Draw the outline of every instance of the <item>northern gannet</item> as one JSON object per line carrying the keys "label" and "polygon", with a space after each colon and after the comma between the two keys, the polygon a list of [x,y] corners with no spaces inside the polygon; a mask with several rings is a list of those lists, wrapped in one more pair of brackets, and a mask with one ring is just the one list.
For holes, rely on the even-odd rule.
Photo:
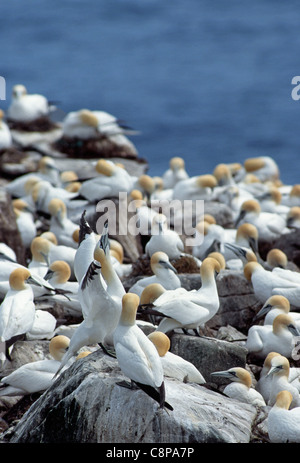
{"label": "northern gannet", "polygon": [[29,331],[26,332],[26,340],[32,340],[51,339],[54,335],[56,327],[57,321],[55,317],[51,313],[46,310],[41,310],[39,309],[35,311],[35,315],[33,324]]}
{"label": "northern gannet", "polygon": [[9,283],[10,287],[3,300],[0,306],[0,340],[3,342],[9,342],[17,336],[26,334],[32,328],[35,317],[35,309],[34,296],[32,288],[28,283],[30,281],[39,285],[28,269],[19,267],[12,271],[9,277]]}
{"label": "northern gannet", "polygon": [[258,201],[254,199],[251,199],[244,202],[240,208],[240,212],[236,220],[235,225],[246,222],[250,223],[256,226],[260,239],[268,240],[274,240],[280,237],[283,234],[291,232],[286,226],[286,221],[283,217],[276,213],[262,212],[260,205]]}
{"label": "northern gannet", "polygon": [[284,278],[277,273],[278,268],[274,269],[271,271],[266,270],[260,263],[256,262],[248,262],[244,267],[244,274],[246,279],[252,284],[254,292],[259,301],[263,303],[271,296],[280,294],[284,295],[284,291],[285,289],[288,293],[286,296],[291,302],[291,300],[289,296],[289,291],[293,292],[297,287],[297,283],[291,279]]}
{"label": "northern gannet", "polygon": [[177,183],[182,180],[189,178],[189,176],[185,169],[185,162],[183,158],[179,157],[174,157],[170,159],[169,164],[169,168],[163,173],[162,177],[163,185],[164,189],[173,189],[176,184]]}
{"label": "northern gannet", "polygon": [[160,408],[166,407],[172,410],[173,409],[165,400],[165,388],[163,368],[157,349],[140,328],[136,325],[136,314],[139,303],[139,297],[131,293],[126,293],[122,299],[122,312],[117,326],[114,332],[113,338],[116,355],[119,366],[125,376],[129,378],[135,384],[156,400],[160,404]]}
{"label": "northern gannet", "polygon": [[67,336],[59,335],[52,338],[49,344],[49,351],[52,358],[28,363],[21,366],[7,376],[0,379],[0,396],[21,396],[44,391],[53,383],[53,377],[59,366],[61,360],[69,345],[70,340]]}
{"label": "northern gannet", "polygon": [[85,209],[81,215],[80,221],[78,241],[78,247],[75,254],[74,261],[74,272],[77,282],[80,283],[81,279],[85,274],[93,258],[95,246],[100,237],[94,232],[89,224],[86,219],[86,213]]}
{"label": "northern gannet", "polygon": [[[179,288],[174,290],[164,290],[161,285],[151,285],[153,290],[158,290],[158,297],[152,296],[154,312],[163,317],[156,330],[166,333],[178,328],[198,330],[197,329],[213,317],[218,310],[220,304],[217,287],[215,279],[215,274],[220,272],[221,266],[219,262],[213,258],[206,258],[202,263],[200,268],[201,282],[201,286],[199,290],[188,291],[183,288]],[[146,287],[141,296],[141,306],[148,302],[145,298]]]}
{"label": "northern gannet", "polygon": [[55,108],[50,105],[46,97],[42,95],[38,94],[28,94],[27,90],[25,86],[20,84],[18,84],[13,87],[11,104],[9,106],[7,112],[7,117],[12,120],[16,121],[29,122],[44,116],[49,116],[50,112]]}
{"label": "northern gannet", "polygon": [[150,263],[151,269],[154,275],[140,279],[129,289],[129,292],[134,293],[140,296],[144,288],[150,284],[155,283],[160,283],[165,289],[170,290],[175,289],[181,287],[181,281],[177,275],[177,271],[174,266],[170,263],[169,258],[167,254],[163,252],[156,252],[151,256]]}
{"label": "northern gannet", "polygon": [[291,208],[300,206],[300,184],[294,184],[289,190],[288,194],[286,194],[282,193],[282,204],[283,204]]}
{"label": "northern gannet", "polygon": [[298,206],[293,206],[295,207],[291,207],[287,216],[287,227],[292,229],[296,229],[300,228],[300,207]]}
{"label": "northern gannet", "polygon": [[164,376],[178,380],[186,383],[189,382],[193,383],[202,384],[206,382],[204,378],[198,369],[192,363],[173,353],[169,351],[170,347],[170,341],[169,337],[165,334],[158,331],[154,331],[147,336],[152,341],[156,348],[158,352],[163,366]]}
{"label": "northern gannet", "polygon": [[289,361],[286,357],[281,355],[276,355],[271,360],[271,365],[270,369],[267,374],[268,376],[272,376],[272,380],[270,386],[270,391],[268,403],[269,406],[273,406],[275,403],[277,394],[282,390],[288,390],[292,394],[293,398],[291,403],[290,408],[300,407],[300,398],[299,391],[289,380],[289,375],[290,365]]}
{"label": "northern gannet", "polygon": [[260,156],[262,157],[249,158],[244,161],[244,167],[247,173],[254,173],[257,178],[262,182],[278,180],[280,175],[279,169],[277,163],[271,157],[267,156]]}
{"label": "northern gannet", "polygon": [[33,213],[30,207],[27,202],[22,199],[16,199],[12,201],[12,204],[16,219],[16,223],[21,237],[22,242],[25,248],[29,248],[33,239],[34,239],[37,234],[37,228]]}
{"label": "northern gannet", "polygon": [[0,112],[0,151],[6,150],[12,146],[12,136],[10,130],[8,126],[4,121],[4,113],[1,109]]}
{"label": "northern gannet", "polygon": [[76,229],[78,229],[78,225],[68,218],[67,209],[65,202],[61,199],[57,198],[53,198],[48,205],[48,210],[51,216],[50,220],[50,224],[49,231],[53,232],[57,239],[58,245],[64,245],[72,247],[77,249],[77,244],[73,238],[73,234]]}
{"label": "northern gannet", "polygon": [[235,367],[229,369],[225,371],[219,371],[211,373],[211,376],[216,376],[230,379],[232,382],[225,387],[223,391],[224,394],[233,399],[237,400],[241,402],[259,406],[265,406],[266,404],[264,399],[260,393],[252,387],[252,381],[250,373],[244,368],[239,367]]}
{"label": "northern gannet", "polygon": [[[131,175],[124,169],[111,161],[103,159],[100,159],[97,163],[95,167],[98,175],[90,179],[83,181],[77,194],[90,202],[96,202],[106,198],[118,197],[121,192],[129,194],[133,187],[133,181]],[[75,193],[73,197],[76,197]]]}
{"label": "northern gannet", "polygon": [[257,313],[253,320],[254,321],[259,320],[264,317],[264,325],[272,325],[274,320],[276,316],[283,313],[290,314],[294,321],[297,328],[300,328],[300,312],[290,312],[290,303],[288,299],[281,295],[273,295],[267,300],[263,306]]}
{"label": "northern gannet", "polygon": [[[269,251],[268,252],[266,258],[266,264],[267,268],[271,270],[277,267],[286,269],[285,268],[287,267],[288,261],[287,255],[281,250],[276,248],[274,248]],[[299,278],[299,283],[300,281],[300,276]]]}
{"label": "northern gannet", "polygon": [[258,358],[263,359],[271,352],[277,352],[289,359],[295,346],[295,337],[300,336],[300,333],[295,324],[291,316],[287,314],[279,314],[274,320],[272,325],[254,325],[249,328],[247,337],[246,346],[249,353]]}
{"label": "northern gannet", "polygon": [[172,230],[168,227],[167,218],[164,214],[157,213],[154,217],[152,223],[151,232],[151,236],[150,240],[146,243],[145,250],[146,254],[150,257],[157,251],[165,252],[168,256],[170,260],[180,258],[184,251],[184,244],[177,232],[174,230]]}
{"label": "northern gannet", "polygon": [[[70,192],[63,188],[58,186],[53,186],[49,181],[45,180],[41,180],[34,185],[31,191],[31,195],[37,211],[42,213],[49,214],[49,204],[52,199],[58,198],[66,202],[67,210],[68,208],[68,201],[71,200],[76,199],[77,193]],[[83,206],[84,204],[87,202],[83,202]]]}
{"label": "northern gannet", "polygon": [[45,255],[48,266],[53,262],[57,260],[63,260],[68,263],[71,270],[71,275],[70,279],[73,280],[74,278],[74,261],[77,249],[71,247],[66,245],[62,245],[58,244],[56,236],[53,232],[47,231],[49,232],[44,232],[38,237],[42,240],[48,241],[43,243],[43,254]]}
{"label": "northern gannet", "polygon": [[300,414],[300,407],[290,409],[290,405],[292,400],[292,396],[289,391],[282,390],[278,393],[275,404],[268,413],[267,424],[268,432],[271,443],[300,443],[300,430],[299,426]]}
{"label": "northern gannet", "polygon": [[60,172],[55,163],[55,159],[49,156],[44,156],[38,161],[37,171],[24,174],[14,179],[7,184],[5,188],[12,196],[20,198],[28,195],[30,190],[35,183],[42,180],[47,181],[54,185],[58,185],[59,181]]}
{"label": "northern gannet", "polygon": [[178,199],[182,201],[187,200],[206,200],[211,199],[213,191],[217,184],[216,178],[212,175],[208,174],[198,176],[194,176],[179,182],[174,186],[173,191],[172,199]]}

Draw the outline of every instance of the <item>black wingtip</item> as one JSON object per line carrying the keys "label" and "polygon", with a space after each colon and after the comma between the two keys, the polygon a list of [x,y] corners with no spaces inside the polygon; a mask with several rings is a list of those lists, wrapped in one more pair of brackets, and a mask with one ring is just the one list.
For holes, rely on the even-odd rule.
{"label": "black wingtip", "polygon": [[164,384],[163,382],[160,388],[160,392],[159,392],[154,388],[152,386],[143,384],[135,381],[135,384],[148,395],[152,398],[157,402],[159,403],[161,409],[162,408],[166,408],[172,411],[173,411],[173,407],[167,402],[165,400]]}
{"label": "black wingtip", "polygon": [[84,210],[81,216],[80,220],[79,239],[78,245],[82,244],[81,243],[84,239],[86,234],[91,234],[92,232],[92,230],[90,226],[85,218],[86,212],[86,210]]}

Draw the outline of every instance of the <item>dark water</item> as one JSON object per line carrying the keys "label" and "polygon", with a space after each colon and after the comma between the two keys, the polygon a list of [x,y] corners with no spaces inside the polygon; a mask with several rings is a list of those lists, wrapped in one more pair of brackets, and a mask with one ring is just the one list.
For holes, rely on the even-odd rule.
{"label": "dark water", "polygon": [[254,0],[250,2],[215,0],[88,0],[84,1],[70,0],[7,0],[0,3],[1,34],[0,75],[6,78],[8,100],[0,102],[3,109],[8,106],[12,86],[17,83],[24,83],[30,92],[41,93],[58,103],[63,112],[84,108],[105,110],[122,119],[142,133],[133,139],[141,157],[149,159],[151,176],[162,174],[172,156],[185,157],[188,172],[192,175],[211,172],[217,163],[239,161],[251,156],[265,155],[272,156],[279,164],[282,180],[287,183],[300,183],[299,161],[300,145],[300,101],[291,99],[292,78],[300,74],[300,9],[296,1]]}

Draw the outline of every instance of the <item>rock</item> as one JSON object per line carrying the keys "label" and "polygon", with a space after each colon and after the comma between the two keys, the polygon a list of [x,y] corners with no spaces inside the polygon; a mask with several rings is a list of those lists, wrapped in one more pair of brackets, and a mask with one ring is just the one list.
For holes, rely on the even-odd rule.
{"label": "rock", "polygon": [[[211,383],[212,379],[210,375],[213,371],[224,370],[236,366],[245,367],[247,354],[247,349],[241,345],[213,338],[192,336],[180,334],[174,334],[171,338],[171,352],[182,357],[186,360],[194,364],[204,377],[207,382]],[[218,384],[214,378],[214,383]]]}
{"label": "rock", "polygon": [[300,264],[300,229],[296,229],[290,233],[284,234],[277,240],[275,242],[273,247],[282,250],[287,256],[288,260],[294,262],[299,268]]}
{"label": "rock", "polygon": [[3,441],[11,443],[159,443],[249,443],[254,435],[252,429],[258,417],[259,409],[251,405],[241,403],[198,385],[181,383],[175,380],[166,380],[166,400],[174,407],[174,411],[159,410],[158,404],[139,389],[135,390],[121,387],[115,382],[125,380],[115,360],[98,350],[88,356],[76,362],[58,378],[55,382],[30,408],[15,427],[3,434]]}

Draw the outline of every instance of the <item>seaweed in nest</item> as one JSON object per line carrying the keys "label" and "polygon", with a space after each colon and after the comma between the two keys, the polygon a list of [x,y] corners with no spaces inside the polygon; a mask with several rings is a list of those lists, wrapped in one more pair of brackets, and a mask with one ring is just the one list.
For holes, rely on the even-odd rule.
{"label": "seaweed in nest", "polygon": [[146,254],[142,254],[132,265],[132,270],[130,276],[130,277],[135,276],[139,276],[144,275],[148,276],[153,275],[153,273],[150,266],[150,258]]}
{"label": "seaweed in nest", "polygon": [[18,121],[10,119],[6,120],[8,125],[11,130],[17,130],[21,132],[46,132],[59,128],[59,125],[54,122],[46,116],[42,116],[42,117],[36,119],[32,121],[24,122],[26,121]]}
{"label": "seaweed in nest", "polygon": [[70,157],[77,158],[83,158],[87,157],[92,158],[108,158],[117,157],[136,160],[138,162],[145,162],[145,160],[138,158],[136,153],[129,146],[123,145],[118,145],[111,141],[108,137],[102,135],[96,138],[85,140],[77,138],[72,138],[64,136],[54,142],[53,147],[58,151],[65,154]]}
{"label": "seaweed in nest", "polygon": [[172,264],[176,269],[179,274],[184,273],[199,273],[199,268],[195,260],[192,256],[185,255],[176,260],[172,260]]}

